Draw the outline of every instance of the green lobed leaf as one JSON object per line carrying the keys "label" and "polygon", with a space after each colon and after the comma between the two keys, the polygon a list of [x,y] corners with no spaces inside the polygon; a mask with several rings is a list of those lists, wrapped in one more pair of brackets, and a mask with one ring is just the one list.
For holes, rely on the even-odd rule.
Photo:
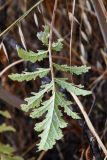
{"label": "green lobed leaf", "polygon": [[33,79],[34,80],[35,80],[37,76],[41,78],[47,75],[50,70],[51,69],[39,68],[38,71],[32,72],[24,72],[21,74],[19,74],[15,73],[17,74],[12,74],[8,76],[9,78],[15,81],[21,82],[24,81],[29,81]]}
{"label": "green lobed leaf", "polygon": [[67,82],[57,78],[55,78],[55,82],[64,89],[66,89],[70,94],[71,92],[79,96],[80,95],[84,96],[92,94],[91,93],[91,91],[88,91],[81,88],[80,89],[78,85],[78,87],[72,83]]}
{"label": "green lobed leaf", "polygon": [[26,100],[27,104],[22,104],[21,107],[23,111],[27,112],[31,109],[34,109],[35,107],[39,107],[43,97],[46,92],[50,91],[51,87],[52,89],[53,83],[52,82],[49,84],[44,85],[44,89],[41,90],[37,93],[31,93],[34,95],[30,97],[25,99],[25,102]]}
{"label": "green lobed leaf", "polygon": [[63,42],[62,44],[63,39],[61,38],[59,39],[55,42],[52,43],[52,50],[59,52],[60,51],[63,49]]}
{"label": "green lobed leaf", "polygon": [[15,151],[14,148],[7,144],[8,145],[2,144],[0,144],[0,158],[3,160],[25,160],[23,158],[19,156],[15,156],[13,155]]}
{"label": "green lobed leaf", "polygon": [[77,66],[72,66],[72,67],[65,65],[60,65],[53,63],[54,67],[58,70],[72,73],[73,74],[80,75],[89,71],[90,67],[88,67],[85,65],[79,67]]}
{"label": "green lobed leaf", "polygon": [[75,112],[73,112],[70,108],[70,104],[71,106],[72,102],[65,99],[63,94],[59,92],[56,93],[56,98],[58,102],[59,106],[63,107],[64,108],[64,112],[69,116],[70,116],[74,119],[80,119],[79,115]]}
{"label": "green lobed leaf", "polygon": [[0,133],[1,133],[9,131],[15,132],[15,129],[11,126],[8,125],[4,123],[0,125]]}
{"label": "green lobed leaf", "polygon": [[37,34],[38,39],[41,41],[42,41],[43,44],[47,46],[48,45],[48,41],[50,32],[50,29],[48,25],[45,25],[44,27],[43,25],[44,31],[42,31],[38,33]]}
{"label": "green lobed leaf", "polygon": [[8,145],[2,144],[0,144],[0,153],[8,155],[10,155],[15,151],[14,148],[7,144]]}
{"label": "green lobed leaf", "polygon": [[[51,149],[56,142],[56,140],[58,140],[62,138],[63,136],[61,129],[61,128],[65,128],[67,125],[67,123],[63,120],[61,111],[59,110],[58,106],[59,104],[57,100],[56,99],[56,93],[53,93],[52,97],[48,100],[43,103],[42,105],[43,105],[40,112],[41,117],[45,112],[47,112],[46,117],[42,122],[36,124],[35,129],[36,131],[41,132],[43,132],[38,136],[41,137],[41,140],[39,144],[38,143],[39,149],[40,150],[46,150]],[[38,113],[34,115],[34,117],[38,117]]]}
{"label": "green lobed leaf", "polygon": [[24,160],[22,157],[18,156],[6,156],[6,159],[4,160]]}
{"label": "green lobed leaf", "polygon": [[1,115],[6,118],[9,118],[10,120],[11,116],[10,113],[7,111],[0,111],[0,115]]}
{"label": "green lobed leaf", "polygon": [[37,61],[41,61],[45,58],[47,58],[47,55],[48,51],[40,50],[38,50],[38,53],[37,53],[30,51],[29,52],[24,50],[21,48],[18,49],[18,54],[20,58],[21,58],[25,61],[29,61],[33,63],[35,63]]}
{"label": "green lobed leaf", "polygon": [[[40,143],[38,145],[39,150],[46,150],[51,149],[56,142],[58,140],[62,138],[63,136],[62,131],[61,129],[66,127],[68,125],[67,124],[62,117],[62,113],[60,109],[58,108],[62,107],[64,108],[64,112],[69,116],[70,116],[74,119],[80,119],[80,118],[77,113],[73,112],[70,107],[72,103],[70,101],[66,100],[63,94],[59,92],[53,90],[54,83],[53,81],[49,84],[43,85],[38,93],[32,93],[31,97],[25,99],[26,103],[21,105],[22,109],[26,112],[30,111],[30,117],[35,118],[44,117],[43,121],[36,124],[35,129],[36,131],[41,132],[38,137],[41,137]],[[77,95],[83,95],[83,96],[91,94],[91,92],[89,91],[84,90],[82,85],[75,85],[72,83],[66,82],[66,78],[60,79],[62,78],[55,78],[55,83],[66,90],[71,93],[71,92]],[[28,81],[34,79],[38,76],[41,78],[48,74],[49,70],[50,69],[45,69],[41,68],[37,70],[39,71],[33,72],[25,72],[21,74],[15,74],[8,76],[13,80],[21,81],[25,80]],[[18,50],[19,57],[26,61],[29,61],[33,63],[37,61],[40,61],[47,57],[47,55],[48,51],[41,51],[41,50],[36,53],[32,52],[32,51],[28,52],[22,49]],[[75,66],[74,67],[70,67],[66,65],[60,65],[53,63],[54,67],[58,70],[68,72],[79,75],[83,73],[85,73],[91,68],[89,67],[83,66],[79,67]],[[42,41],[42,43],[48,47],[48,43],[50,31],[49,26],[44,26],[44,31],[37,34],[38,39]],[[61,51],[62,47],[63,49],[62,39],[58,39],[57,41],[52,43],[52,50],[57,51]],[[52,95],[49,99],[44,102],[42,102],[45,94],[46,93],[50,91],[52,91]]]}
{"label": "green lobed leaf", "polygon": [[[43,25],[44,31],[42,31],[38,33],[37,34],[38,39],[45,45],[48,46],[49,41],[48,43],[49,39],[50,29],[48,25],[45,25],[44,27]],[[63,46],[62,41],[64,40],[61,38],[59,39],[55,42],[52,43],[52,50],[57,51],[58,52],[62,50]]]}
{"label": "green lobed leaf", "polygon": [[[48,100],[46,101],[43,103],[42,102],[42,107],[40,107],[36,109],[35,109],[31,112],[30,117],[34,118],[38,118],[42,116],[49,108],[50,107],[49,104],[50,106],[50,101]],[[48,107],[47,108],[47,106],[48,106]]]}

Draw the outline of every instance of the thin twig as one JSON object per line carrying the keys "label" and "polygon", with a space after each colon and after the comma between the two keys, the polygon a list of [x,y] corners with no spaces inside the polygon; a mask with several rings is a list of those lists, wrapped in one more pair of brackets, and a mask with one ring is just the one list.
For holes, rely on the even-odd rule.
{"label": "thin twig", "polygon": [[22,155],[22,157],[25,157],[31,150],[35,148],[35,147],[38,143],[38,141],[36,141],[36,142],[27,147],[27,151],[26,149]]}
{"label": "thin twig", "polygon": [[42,160],[44,156],[47,152],[46,151],[42,151],[40,155],[37,159],[38,160]]}
{"label": "thin twig", "polygon": [[41,3],[45,0],[40,0],[35,4],[27,11],[15,21],[7,28],[0,34],[0,37],[4,35],[6,33],[13,27],[23,20],[31,11]]}
{"label": "thin twig", "polygon": [[18,64],[23,62],[23,60],[19,60],[9,65],[4,69],[0,72],[0,78],[1,78],[3,74],[9,70],[9,69]]}
{"label": "thin twig", "polygon": [[76,0],[73,1],[72,15],[72,21],[70,17],[71,23],[71,30],[70,43],[70,65],[71,67],[71,63],[72,53],[72,40],[73,32],[74,20],[74,16],[75,8]]}
{"label": "thin twig", "polygon": [[[49,61],[50,65],[51,73],[53,84],[54,85],[54,74],[53,70],[52,59],[52,42],[53,28],[55,19],[55,15],[58,3],[58,0],[55,0],[55,2],[53,12],[51,25],[50,30],[49,43],[48,52],[49,50]],[[55,86],[54,86],[53,87],[54,91],[55,90]]]}
{"label": "thin twig", "polygon": [[83,115],[85,120],[88,127],[92,133],[93,135],[96,139],[99,145],[103,151],[106,157],[107,155],[107,151],[105,147],[97,133],[94,128],[86,112],[84,109],[84,108],[78,97],[73,93],[70,94],[73,96],[73,97],[78,106],[81,111]]}
{"label": "thin twig", "polygon": [[107,16],[106,12],[107,14],[103,1],[101,0],[90,0],[93,6],[98,20],[102,35],[105,43],[105,47],[107,48]]}

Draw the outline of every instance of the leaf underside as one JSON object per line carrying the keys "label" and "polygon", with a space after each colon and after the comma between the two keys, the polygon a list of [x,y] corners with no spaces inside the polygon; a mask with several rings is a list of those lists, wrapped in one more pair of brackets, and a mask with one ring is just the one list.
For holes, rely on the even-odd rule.
{"label": "leaf underside", "polygon": [[37,93],[33,93],[33,96],[29,97],[31,98],[27,98],[24,100],[28,103],[26,104],[21,105],[22,109],[27,112],[30,110],[30,117],[35,118],[37,118],[45,116],[44,120],[42,122],[38,123],[36,123],[35,128],[36,131],[41,132],[39,135],[40,138],[41,136],[41,140],[39,144],[38,145],[39,150],[46,150],[51,149],[56,142],[56,140],[58,140],[62,138],[63,136],[61,128],[65,128],[67,125],[62,116],[63,116],[60,107],[62,107],[64,108],[64,112],[67,113],[68,116],[70,116],[75,119],[79,119],[80,118],[77,113],[73,112],[70,108],[71,102],[65,99],[63,94],[57,91],[51,94],[53,95],[47,100],[43,102],[43,98],[45,93],[52,91],[53,87],[53,82],[52,82],[49,84],[44,85],[44,88]]}
{"label": "leaf underside", "polygon": [[[66,89],[69,93],[73,93],[79,96],[80,95],[85,96],[91,94],[91,92],[86,90],[84,90],[82,85],[76,85],[72,83],[67,82],[67,78],[54,78],[54,80],[48,84],[42,85],[38,93],[32,93],[31,97],[25,98],[25,104],[21,105],[22,110],[26,112],[30,112],[30,117],[34,118],[33,119],[42,117],[42,121],[36,124],[34,129],[38,132],[40,132],[39,137],[41,138],[37,148],[40,150],[46,150],[51,149],[56,142],[58,140],[62,138],[63,136],[62,129],[66,127],[67,125],[63,117],[63,113],[62,111],[74,119],[80,119],[80,117],[77,113],[72,110],[72,102],[67,100],[63,93],[59,91],[61,88]],[[24,72],[21,74],[13,74],[8,77],[14,80],[21,82],[25,80],[26,81],[34,80],[38,77],[42,78],[43,77],[44,77],[49,73],[50,69],[44,68],[38,68],[38,70],[34,72]],[[39,49],[37,53],[30,51],[29,52],[19,48],[18,50],[18,54],[20,58],[21,58],[25,61],[29,61],[33,63],[37,62],[38,61],[42,61],[43,59],[48,57],[48,51],[40,50]],[[90,68],[91,67],[82,66],[78,67],[76,66],[70,67],[66,65],[61,65],[53,63],[53,65],[56,69],[57,70],[67,72],[78,75],[80,75],[87,72]],[[47,47],[48,47],[50,30],[49,26],[44,26],[44,31],[38,33],[37,36],[40,41]],[[62,39],[58,39],[58,40],[52,43],[52,51],[60,52],[63,48]],[[48,94],[49,97],[47,97],[47,92]]]}
{"label": "leaf underside", "polygon": [[84,96],[92,94],[90,93],[92,92],[82,89],[80,85],[80,89],[78,85],[78,87],[76,86],[72,83],[67,82],[63,80],[56,78],[55,77],[55,82],[61,87],[64,89],[66,89],[70,94],[71,92],[79,96],[80,95]]}
{"label": "leaf underside", "polygon": [[31,93],[34,94],[30,97],[25,99],[26,103],[27,104],[22,104],[21,106],[23,111],[24,110],[26,112],[28,112],[30,109],[34,109],[35,107],[39,107],[42,101],[42,99],[45,93],[51,90],[51,89],[53,85],[52,81],[50,84],[48,84],[44,85],[44,88],[37,93]]}

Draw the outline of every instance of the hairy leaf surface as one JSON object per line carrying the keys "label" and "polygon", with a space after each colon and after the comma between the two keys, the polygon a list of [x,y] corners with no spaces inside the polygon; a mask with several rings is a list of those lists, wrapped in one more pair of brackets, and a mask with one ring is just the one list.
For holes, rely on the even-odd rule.
{"label": "hairy leaf surface", "polygon": [[32,52],[34,51],[29,51],[29,52],[24,50],[20,48],[18,50],[18,54],[20,58],[21,58],[25,61],[29,61],[33,63],[35,63],[37,61],[41,61],[45,58],[47,58],[47,55],[48,51],[40,50],[38,50],[38,53]]}
{"label": "hairy leaf surface", "polygon": [[[50,29],[48,25],[45,25],[44,27],[43,25],[44,31],[42,31],[38,33],[37,34],[38,39],[45,45],[48,47],[48,45],[49,41],[48,43],[49,39]],[[57,41],[52,43],[52,50],[57,51],[57,52],[61,51],[63,47],[63,42],[62,44],[63,39],[61,38],[60,37]]]}
{"label": "hairy leaf surface", "polygon": [[91,92],[83,89],[76,86],[72,83],[67,82],[57,78],[55,80],[56,83],[64,89],[65,89],[69,92],[71,93],[72,92],[77,95],[79,96],[80,95],[85,96],[91,94]]}
{"label": "hairy leaf surface", "polygon": [[59,39],[55,42],[52,43],[52,50],[57,51],[57,52],[61,51],[63,47],[63,42],[62,44],[63,39],[59,38],[61,39]]}
{"label": "hairy leaf surface", "polygon": [[56,95],[57,98],[56,98],[58,102],[59,106],[63,107],[64,108],[64,112],[69,116],[70,116],[74,119],[80,119],[79,115],[75,112],[73,112],[70,108],[70,104],[71,106],[72,102],[65,99],[63,94],[59,92],[57,92]]}
{"label": "hairy leaf surface", "polygon": [[9,74],[9,78],[13,79],[12,80],[21,82],[24,81],[29,81],[33,79],[34,80],[35,80],[37,76],[41,78],[47,75],[50,69],[40,68],[39,67],[38,71],[32,72],[24,72],[21,74],[16,74],[18,73],[10,75]]}
{"label": "hairy leaf surface", "polygon": [[66,65],[59,65],[54,63],[54,67],[58,70],[72,73],[73,74],[80,75],[89,71],[90,67],[88,67],[85,65],[78,67],[79,66],[74,66],[70,67]]}
{"label": "hairy leaf surface", "polygon": [[63,120],[61,111],[58,107],[59,105],[56,95],[56,93],[54,93],[51,98],[43,103],[42,104],[42,108],[37,109],[37,113],[35,109],[35,115],[32,115],[32,117],[38,117],[38,115],[40,111],[40,116],[42,116],[45,112],[46,114],[46,118],[41,122],[36,124],[35,129],[36,131],[41,132],[43,132],[39,135],[41,138],[41,140],[39,144],[38,143],[39,149],[40,150],[46,150],[51,149],[56,142],[56,140],[58,140],[62,138],[63,136],[61,129],[61,128],[65,128],[67,125],[67,123]]}
{"label": "hairy leaf surface", "polygon": [[[58,89],[66,89],[69,93],[73,93],[77,95],[80,95],[85,96],[91,94],[91,92],[83,89],[84,87],[81,85],[76,85],[72,83],[67,82],[67,78],[64,77],[60,78],[54,78],[55,74],[53,77],[51,75],[52,82],[48,83],[50,84],[44,84],[50,81],[50,77],[48,81],[42,79],[43,84],[40,88],[39,92],[37,93],[32,93],[32,94],[29,98],[25,98],[26,103],[21,105],[22,110],[26,112],[30,111],[30,115],[33,119],[38,118],[40,118],[40,122],[35,125],[35,130],[39,132],[40,132],[39,137],[41,138],[37,148],[40,150],[46,150],[51,149],[56,142],[58,140],[62,138],[63,137],[62,130],[64,128],[67,126],[67,123],[64,121],[62,112],[64,111],[67,115],[72,117],[74,119],[80,119],[79,115],[73,111],[71,107],[72,103],[65,98],[64,94],[59,92]],[[25,61],[29,61],[33,63],[37,61],[41,61],[48,56],[48,59],[53,58],[48,55],[48,50],[46,51],[42,50],[38,50],[38,53],[31,52],[33,51],[28,52],[22,49],[18,49],[18,54],[20,58],[21,58]],[[20,82],[25,80],[28,81],[34,79],[38,76],[41,78],[47,75],[51,68],[50,69],[40,68],[39,67],[38,71],[32,72],[25,72],[21,74],[13,74],[9,76],[12,80],[16,80]],[[73,74],[80,75],[87,72],[90,68],[91,67],[82,66],[78,67],[76,66],[70,67],[66,65],[61,65],[53,63],[54,67],[58,70],[71,73]],[[49,40],[50,30],[49,26],[45,25],[44,27],[44,31],[38,33],[37,36],[40,41],[48,48],[49,44]],[[63,48],[62,39],[57,39],[57,41],[53,42],[52,45],[52,51],[60,52]]]}
{"label": "hairy leaf surface", "polygon": [[50,29],[48,25],[45,25],[44,27],[43,25],[44,31],[42,31],[38,33],[37,34],[38,39],[45,45],[48,45],[48,41],[49,37]]}
{"label": "hairy leaf surface", "polygon": [[43,97],[46,92],[50,91],[51,87],[52,89],[53,83],[51,82],[50,84],[44,85],[44,89],[41,90],[37,93],[31,93],[34,95],[30,97],[25,99],[25,102],[26,100],[27,104],[22,104],[21,107],[23,111],[27,112],[31,109],[34,109],[35,107],[39,107]]}

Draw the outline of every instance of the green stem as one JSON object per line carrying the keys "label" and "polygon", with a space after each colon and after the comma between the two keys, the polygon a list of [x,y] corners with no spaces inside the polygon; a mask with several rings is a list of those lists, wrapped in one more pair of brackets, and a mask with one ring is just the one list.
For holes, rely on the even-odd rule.
{"label": "green stem", "polygon": [[55,2],[53,12],[52,19],[50,32],[49,43],[48,52],[49,50],[49,60],[51,72],[51,75],[53,83],[53,91],[55,91],[55,87],[54,76],[53,66],[52,59],[52,42],[53,28],[55,20],[55,13],[57,8],[58,2],[58,0],[55,0]]}

